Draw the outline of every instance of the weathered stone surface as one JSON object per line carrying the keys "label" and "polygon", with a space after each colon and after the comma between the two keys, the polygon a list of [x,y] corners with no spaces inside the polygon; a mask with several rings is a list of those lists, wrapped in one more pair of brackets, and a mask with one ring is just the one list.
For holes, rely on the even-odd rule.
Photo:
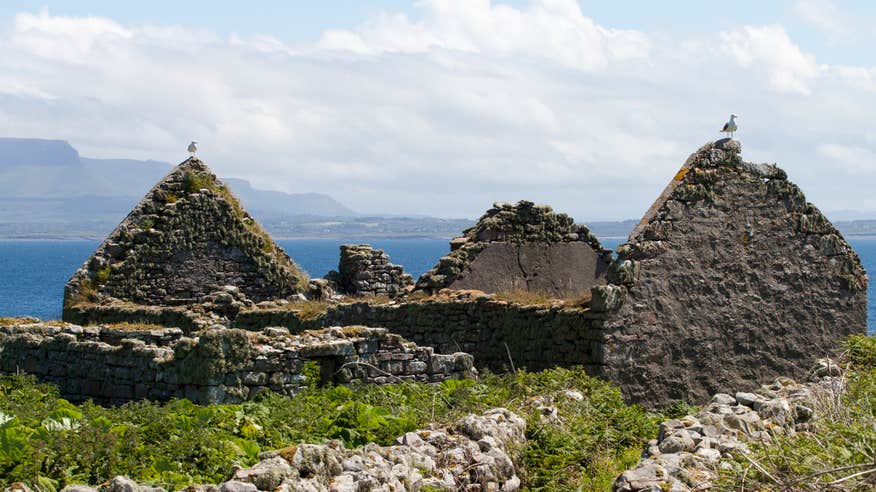
{"label": "weathered stone surface", "polygon": [[756,392],[737,392],[737,399],[725,394],[717,394],[712,397],[711,402],[694,414],[678,419],[671,419],[661,423],[658,438],[649,442],[639,463],[619,476],[611,489],[616,492],[645,492],[669,490],[683,492],[711,489],[712,482],[718,478],[722,461],[731,461],[736,453],[748,453],[747,442],[770,443],[777,435],[790,434],[810,428],[810,420],[817,417],[812,410],[818,400],[832,400],[838,398],[845,386],[841,377],[827,376],[806,384],[799,384],[787,378],[779,378],[773,383],[761,386]]}
{"label": "weathered stone surface", "polygon": [[291,335],[283,328],[268,328],[260,333],[221,328],[209,329],[189,338],[179,329],[132,330],[37,323],[0,326],[0,373],[29,373],[41,380],[56,383],[63,397],[76,401],[91,399],[101,403],[119,403],[140,399],[166,400],[172,398],[187,398],[198,403],[229,403],[247,400],[267,390],[292,396],[307,382],[301,372],[306,361],[318,362],[323,380],[339,384],[356,382],[381,384],[407,381],[438,382],[451,378],[476,377],[472,356],[462,353],[436,354],[431,347],[420,347],[382,328],[337,327]]}
{"label": "weathered stone surface", "polygon": [[320,317],[305,320],[293,311],[282,309],[243,311],[235,320],[233,326],[250,330],[258,330],[264,326],[284,326],[294,332],[326,326],[357,324],[383,327],[421,345],[430,346],[440,353],[465,352],[473,355],[477,367],[500,371],[521,368],[536,370],[560,366],[583,365],[594,374],[601,374],[603,332],[601,328],[605,314],[592,312],[585,306],[529,306],[494,300],[494,296],[475,291],[451,291],[417,302],[396,301],[382,304],[359,302],[332,306]]}
{"label": "weathered stone surface", "polygon": [[576,241],[551,244],[516,243],[498,242],[487,244],[448,287],[455,290],[476,289],[489,293],[513,291],[527,291],[544,293],[560,298],[589,291],[592,286],[603,282],[608,265],[606,259],[585,242]]}
{"label": "weathered stone surface", "polygon": [[511,289],[539,292],[561,297],[575,296],[602,282],[611,259],[609,251],[603,248],[596,237],[583,225],[576,225],[569,215],[555,212],[548,206],[520,200],[517,204],[498,203],[486,212],[473,227],[463,231],[463,236],[453,239],[450,244],[451,252],[418,280],[415,289],[434,293],[444,288],[459,289],[475,289],[490,293]]}
{"label": "weathered stone surface", "polygon": [[340,252],[339,269],[328,274],[327,279],[335,283],[339,291],[344,294],[354,296],[363,296],[367,295],[395,297],[406,293],[408,287],[413,285],[412,277],[404,272],[402,267],[389,263],[389,257],[384,251],[365,245],[340,245]]}
{"label": "weathered stone surface", "polygon": [[319,490],[342,491],[377,490],[440,490],[445,491],[468,490],[487,490],[511,492],[518,490],[521,485],[510,454],[525,442],[525,422],[512,412],[500,408],[487,411],[481,415],[469,415],[448,428],[434,428],[410,432],[396,439],[396,445],[383,447],[371,444],[357,450],[347,450],[341,443],[335,442],[326,445],[304,444],[276,452],[263,453],[263,460],[251,468],[236,471],[232,479],[236,483],[250,483],[260,491],[289,490]]}
{"label": "weathered stone surface", "polygon": [[712,393],[735,387],[744,391],[754,383],[782,375],[803,379],[814,358],[813,349],[830,350],[845,336],[866,331],[866,275],[857,255],[830,223],[774,165],[758,165],[742,162],[739,142],[725,140],[705,145],[692,155],[632,233],[627,243],[618,248],[619,261],[634,265],[635,281],[627,284],[626,300],[605,322],[605,377],[618,384],[629,400],[664,403],[676,399],[703,403]]}
{"label": "weathered stone surface", "polygon": [[209,295],[229,286],[237,287],[242,295],[255,301],[285,297],[307,291],[307,277],[286,254],[242,208],[227,186],[220,182],[203,162],[192,157],[179,165],[150,191],[71,278],[65,290],[65,307],[116,299],[146,305],[181,305],[207,302]]}

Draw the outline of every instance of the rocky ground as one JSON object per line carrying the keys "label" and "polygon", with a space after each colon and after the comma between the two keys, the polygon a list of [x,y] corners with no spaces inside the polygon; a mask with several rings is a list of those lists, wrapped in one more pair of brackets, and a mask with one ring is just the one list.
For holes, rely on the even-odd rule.
{"label": "rocky ground", "polygon": [[730,467],[735,455],[747,455],[750,442],[771,442],[776,435],[806,431],[816,416],[817,401],[826,394],[838,394],[842,389],[841,368],[824,358],[812,371],[810,382],[800,384],[788,378],[778,378],[775,382],[763,386],[756,392],[738,392],[733,395],[722,393],[715,394],[709,403],[696,413],[682,418],[664,421],[660,426],[658,438],[649,442],[641,460],[635,467],[622,474],[615,482],[613,490],[619,492],[687,492],[709,489],[722,470]]}
{"label": "rocky ground", "polygon": [[[459,490],[509,492],[519,490],[521,482],[516,472],[512,457],[517,449],[524,444],[525,420],[504,408],[496,408],[479,415],[468,415],[447,428],[430,428],[407,433],[397,438],[395,445],[384,447],[372,444],[350,451],[337,441],[324,444],[303,444],[261,454],[261,462],[249,468],[235,468],[230,471],[228,480],[216,486],[208,485],[188,487],[189,492],[251,492],[264,491],[299,492],[414,491],[454,491]],[[157,492],[163,489],[138,484],[120,476],[98,486],[73,485],[64,488],[61,492]],[[31,492],[26,485],[14,482],[5,492]]]}

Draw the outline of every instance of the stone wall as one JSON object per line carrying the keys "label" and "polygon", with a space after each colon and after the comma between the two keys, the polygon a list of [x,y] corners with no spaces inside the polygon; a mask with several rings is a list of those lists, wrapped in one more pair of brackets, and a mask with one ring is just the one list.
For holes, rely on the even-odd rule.
{"label": "stone wall", "polygon": [[384,383],[407,381],[435,382],[472,375],[472,356],[461,353],[437,355],[431,347],[420,347],[380,328],[353,327],[333,328],[293,336],[283,329],[269,328],[260,333],[229,329],[211,329],[191,338],[175,328],[140,331],[70,325],[38,324],[0,326],[0,373],[31,373],[41,380],[57,384],[63,397],[76,401],[92,399],[100,403],[120,403],[134,399],[164,400],[184,397],[199,403],[240,402],[267,390],[287,395],[293,395],[306,382],[301,372],[305,362],[315,361],[319,364],[322,380],[344,384],[353,382]]}
{"label": "stone wall", "polygon": [[605,377],[619,385],[629,400],[661,403],[678,399],[699,403],[707,400],[710,394],[733,388],[741,390],[779,376],[802,378],[818,353],[830,352],[847,335],[866,332],[866,275],[856,254],[836,230],[777,166],[743,162],[738,142],[725,140],[704,146],[691,156],[633,233],[627,244],[618,247],[618,258],[609,275],[618,310],[606,321]]}
{"label": "stone wall", "polygon": [[355,324],[384,327],[419,344],[434,347],[440,354],[459,351],[473,354],[476,366],[497,371],[509,370],[513,361],[514,367],[536,370],[559,366],[584,365],[595,374],[602,372],[601,363],[604,314],[582,307],[578,308],[541,306],[526,306],[500,301],[482,295],[468,300],[428,300],[413,302],[386,304],[371,304],[364,302],[337,305],[328,309],[325,315],[309,320],[302,320],[295,311],[282,309],[242,312],[234,322],[235,327],[257,330],[264,326],[283,326],[295,331],[318,326],[344,325],[355,319]]}
{"label": "stone wall", "polygon": [[203,162],[192,158],[179,165],[148,193],[72,277],[65,290],[65,306],[113,299],[147,305],[182,305],[204,302],[210,294],[221,290],[226,286],[236,286],[248,298],[256,302],[290,296],[307,290],[307,277],[286,254],[242,208],[227,186],[220,182]]}
{"label": "stone wall", "polygon": [[340,245],[339,271],[330,273],[327,278],[335,283],[340,293],[352,296],[363,296],[367,295],[395,297],[405,293],[407,287],[413,285],[412,277],[404,272],[402,267],[389,263],[389,257],[384,251],[365,245]]}
{"label": "stone wall", "polygon": [[555,212],[548,206],[520,200],[517,204],[497,203],[482,216],[476,224],[451,241],[449,254],[441,258],[435,267],[421,276],[416,285],[417,290],[434,293],[443,288],[460,289],[475,289],[490,293],[514,290],[544,293],[560,298],[580,295],[595,285],[604,283],[605,273],[611,261],[610,251],[603,248],[596,237],[585,226],[576,224],[568,215]]}

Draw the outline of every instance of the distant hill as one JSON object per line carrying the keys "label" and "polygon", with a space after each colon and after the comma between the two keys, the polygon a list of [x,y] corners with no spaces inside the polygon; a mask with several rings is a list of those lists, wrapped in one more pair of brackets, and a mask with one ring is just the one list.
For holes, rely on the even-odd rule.
{"label": "distant hill", "polygon": [[328,217],[353,217],[359,214],[325,194],[313,193],[289,193],[254,189],[248,181],[234,178],[223,178],[222,181],[230,186],[235,195],[241,200],[248,211],[262,220],[271,219],[293,215],[304,215]]}
{"label": "distant hill", "polygon": [[[173,168],[171,164],[154,160],[100,159],[81,157],[75,148],[67,142],[59,140],[0,138],[0,238],[65,239],[85,238],[100,239],[110,232],[127,214],[147,191]],[[247,210],[276,237],[341,238],[348,240],[372,237],[451,237],[469,225],[472,221],[399,216],[387,217],[363,216],[325,194],[313,193],[288,193],[255,189],[246,180],[233,178],[222,178],[240,199]]]}
{"label": "distant hill", "polygon": [[[171,170],[172,164],[153,160],[99,159],[82,157],[67,141],[38,139],[0,138],[0,237],[99,237],[110,231],[154,184]],[[327,195],[315,193],[293,194],[255,189],[246,180],[227,178],[227,182],[254,216],[260,220],[276,219],[289,216],[332,217],[355,217],[357,213]]]}

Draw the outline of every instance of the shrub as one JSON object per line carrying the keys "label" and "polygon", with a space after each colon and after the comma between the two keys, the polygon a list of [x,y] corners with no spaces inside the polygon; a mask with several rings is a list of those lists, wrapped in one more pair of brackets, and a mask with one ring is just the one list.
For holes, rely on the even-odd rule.
{"label": "shrub", "polygon": [[210,176],[206,174],[189,171],[186,171],[183,175],[183,186],[186,192],[191,193],[196,193],[203,189],[215,189],[215,180]]}

